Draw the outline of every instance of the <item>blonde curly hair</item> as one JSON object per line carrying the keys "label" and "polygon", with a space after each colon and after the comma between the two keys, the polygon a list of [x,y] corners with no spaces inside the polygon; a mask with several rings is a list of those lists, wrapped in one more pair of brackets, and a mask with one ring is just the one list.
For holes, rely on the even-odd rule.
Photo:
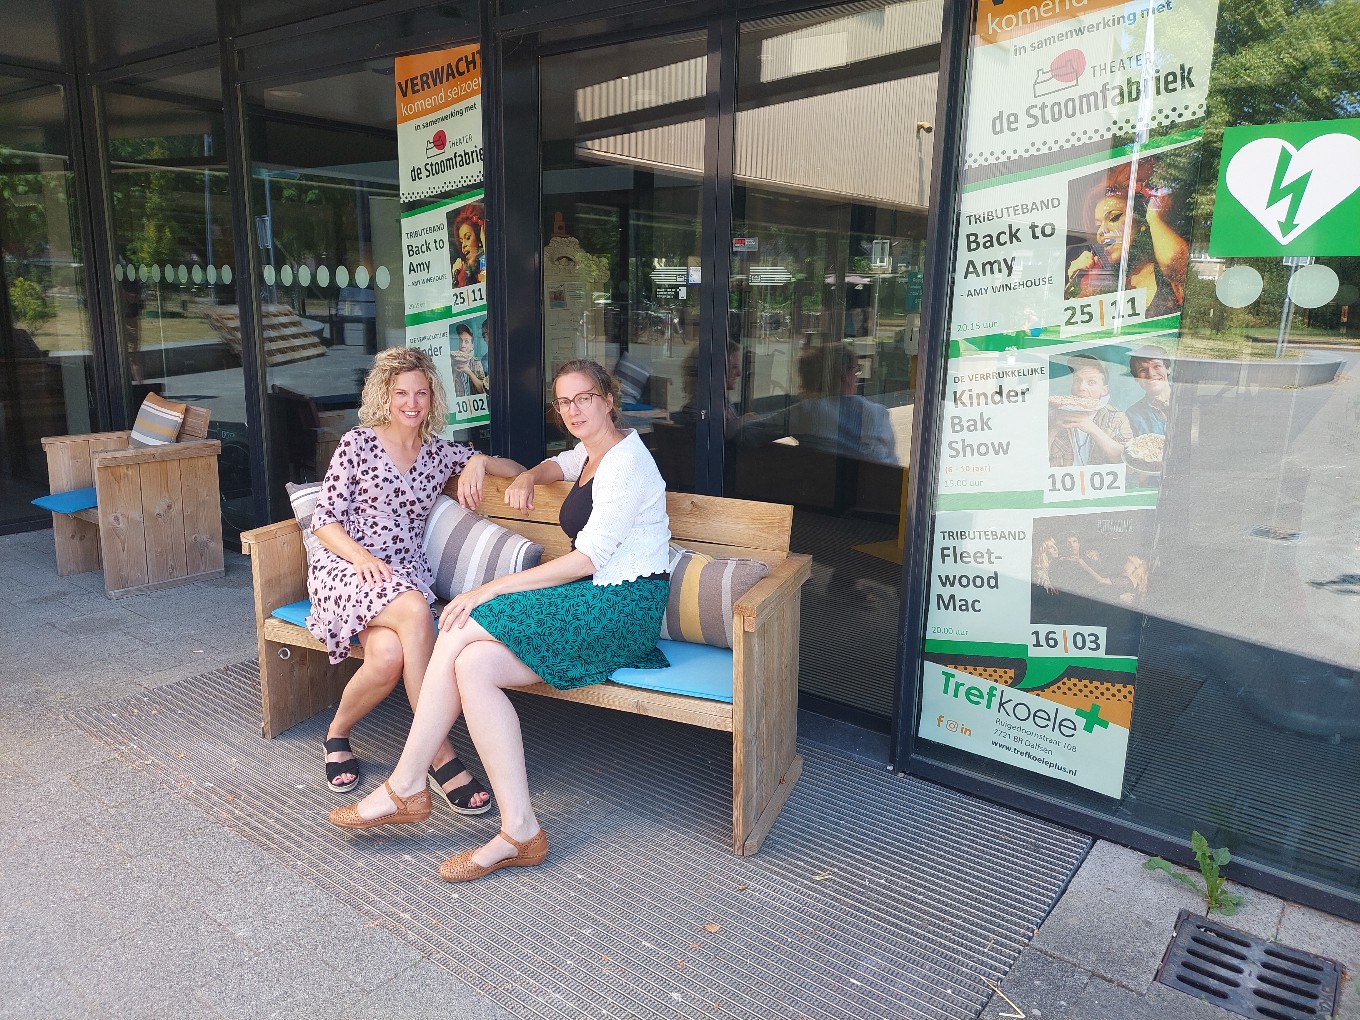
{"label": "blonde curly hair", "polygon": [[389,424],[391,419],[390,407],[396,378],[406,372],[423,371],[429,383],[431,394],[430,412],[420,426],[420,438],[423,443],[438,435],[446,425],[448,413],[447,399],[432,358],[425,352],[415,348],[397,347],[384,350],[377,355],[364,383],[358,418],[360,425],[371,427]]}

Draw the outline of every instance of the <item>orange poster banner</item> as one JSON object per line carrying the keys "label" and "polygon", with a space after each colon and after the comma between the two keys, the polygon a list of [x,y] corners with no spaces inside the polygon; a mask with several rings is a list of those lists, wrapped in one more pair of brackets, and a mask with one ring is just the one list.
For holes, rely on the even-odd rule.
{"label": "orange poster banner", "polygon": [[395,58],[395,81],[398,125],[439,112],[447,106],[481,96],[479,45],[463,47],[404,56]]}
{"label": "orange poster banner", "polygon": [[[993,43],[1032,33],[1068,19],[1112,8],[1129,7],[1128,0],[980,0],[975,33],[981,42]],[[1152,9],[1171,7],[1169,2],[1149,4]]]}
{"label": "orange poster banner", "polygon": [[398,156],[401,169],[400,196],[403,202],[445,197],[482,183],[484,154],[482,137],[480,47],[471,45],[395,58],[394,66]]}

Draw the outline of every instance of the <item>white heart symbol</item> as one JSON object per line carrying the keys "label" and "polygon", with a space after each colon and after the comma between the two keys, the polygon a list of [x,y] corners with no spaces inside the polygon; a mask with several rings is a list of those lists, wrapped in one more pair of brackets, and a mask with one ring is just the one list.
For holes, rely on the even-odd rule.
{"label": "white heart symbol", "polygon": [[1225,175],[1229,192],[1282,244],[1286,244],[1315,223],[1360,187],[1360,139],[1348,134],[1333,133],[1314,138],[1298,149],[1278,138],[1261,138],[1248,143],[1232,157]]}

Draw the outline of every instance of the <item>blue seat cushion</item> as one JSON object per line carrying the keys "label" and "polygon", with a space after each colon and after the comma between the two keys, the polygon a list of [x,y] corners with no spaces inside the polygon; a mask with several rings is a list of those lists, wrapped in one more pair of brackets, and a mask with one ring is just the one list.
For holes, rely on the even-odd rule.
{"label": "blue seat cushion", "polygon": [[271,613],[273,617],[297,626],[306,628],[306,619],[310,612],[311,608],[310,600],[302,600],[278,608]]}
{"label": "blue seat cushion", "polygon": [[[663,639],[657,643],[671,664],[671,669],[657,670],[628,668],[616,670],[610,680],[623,686],[689,696],[730,703],[733,698],[733,653],[728,649]],[[310,600],[302,600],[273,610],[272,616],[291,624],[304,627],[311,607]]]}
{"label": "blue seat cushion", "polygon": [[88,487],[61,493],[56,493],[34,499],[30,502],[43,509],[56,513],[71,514],[97,506],[95,487]]}
{"label": "blue seat cushion", "polygon": [[671,664],[671,669],[660,670],[627,668],[616,670],[611,677],[612,682],[629,687],[690,696],[729,703],[733,701],[733,654],[730,649],[662,639],[657,643]]}

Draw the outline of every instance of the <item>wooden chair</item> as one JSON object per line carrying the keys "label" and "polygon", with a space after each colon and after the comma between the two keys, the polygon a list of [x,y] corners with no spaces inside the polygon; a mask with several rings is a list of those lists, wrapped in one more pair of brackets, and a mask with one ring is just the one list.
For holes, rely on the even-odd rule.
{"label": "wooden chair", "polygon": [[53,495],[35,503],[52,511],[58,575],[62,576],[104,568],[107,596],[115,598],[224,574],[218,471],[219,441],[206,438],[211,415],[209,409],[189,405],[176,444],[130,449],[128,431],[42,438]]}

